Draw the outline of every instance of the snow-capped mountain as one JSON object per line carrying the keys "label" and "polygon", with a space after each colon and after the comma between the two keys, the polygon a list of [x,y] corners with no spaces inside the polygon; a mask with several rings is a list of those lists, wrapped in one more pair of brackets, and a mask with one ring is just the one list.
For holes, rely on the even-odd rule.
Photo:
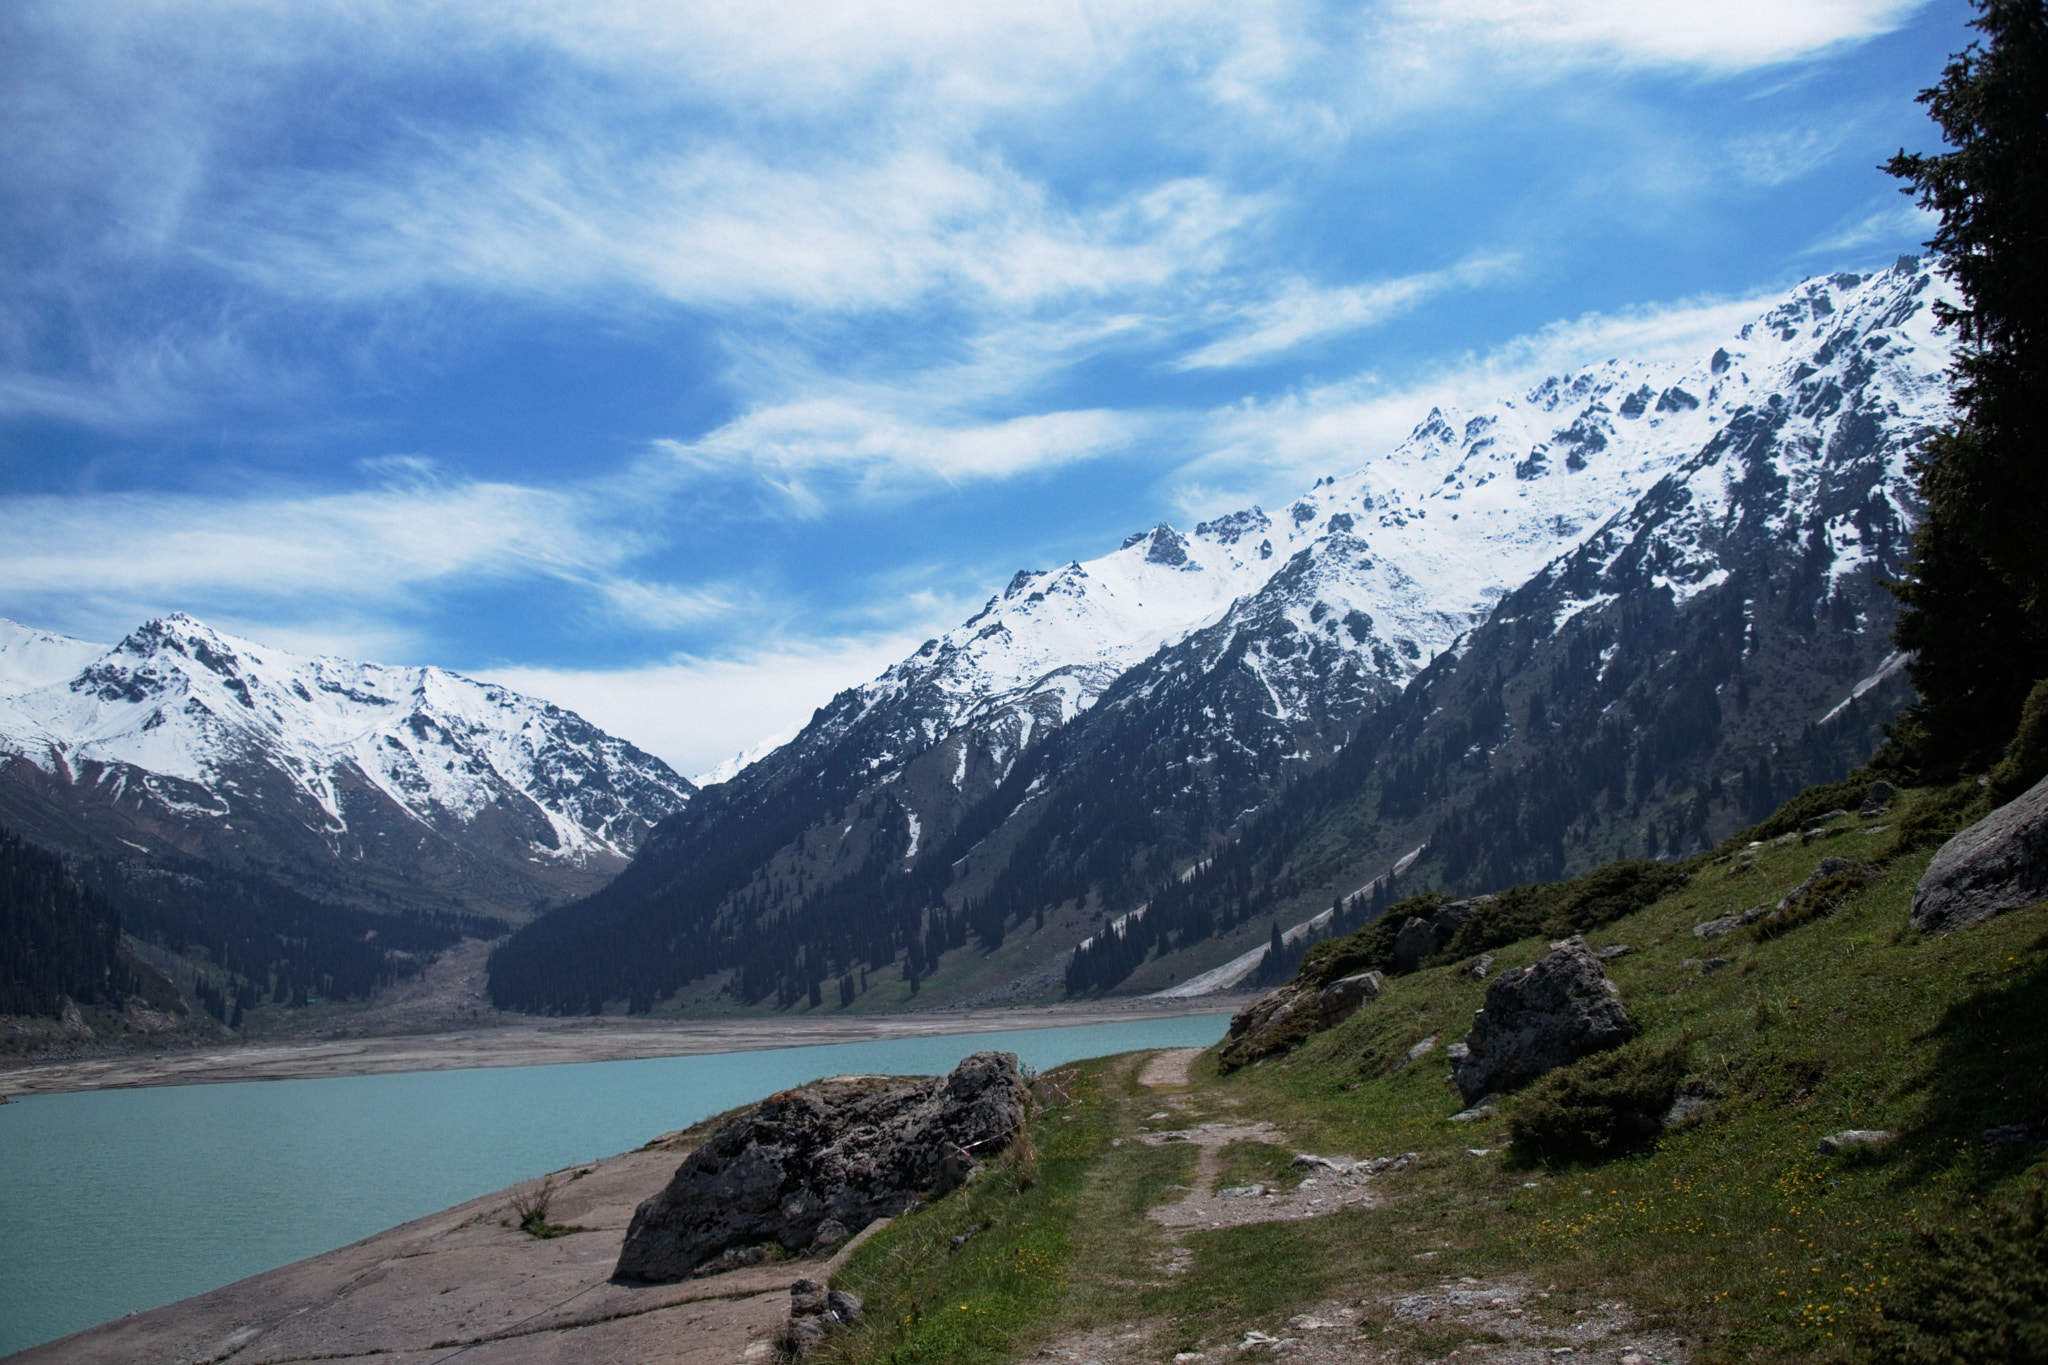
{"label": "snow-capped mountain", "polygon": [[[622,865],[654,823],[686,807],[696,790],[665,764],[552,704],[433,667],[399,668],[327,657],[303,657],[228,635],[181,614],[149,622],[110,648],[0,623],[0,754],[8,755],[5,787],[69,809],[71,818],[137,852],[168,851],[311,866],[334,859],[379,881],[397,876],[429,886],[527,884],[504,909],[518,917],[537,899],[591,887]],[[477,865],[496,865],[479,882]]]}
{"label": "snow-capped mountain", "polygon": [[[507,946],[500,1002],[575,1008],[620,975],[597,941],[631,942],[630,926],[659,912],[671,953],[642,956],[634,998],[652,998],[695,974],[740,965],[743,992],[855,961],[922,971],[964,941],[963,918],[986,945],[1028,915],[1048,957],[1081,938],[1092,915],[1135,907],[1346,746],[1398,765],[1392,733],[1516,595],[1539,581],[1562,593],[1549,619],[1518,613],[1517,650],[1503,648],[1475,689],[1524,702],[1539,644],[1663,612],[1705,620],[1741,584],[1770,598],[1740,664],[1785,696],[1857,682],[1888,654],[1889,603],[1876,578],[1902,561],[1912,514],[1906,455],[1919,432],[1945,416],[1947,348],[1927,305],[1942,285],[1909,257],[1885,272],[1814,279],[1691,366],[1615,361],[1551,379],[1470,412],[1431,411],[1397,448],[1316,485],[1275,515],[1253,507],[1182,533],[1161,525],[1094,561],[1020,574],[977,615],[864,686],[840,694],[800,734],[658,829],[627,874],[594,901],[549,917]],[[1777,669],[1803,618],[1846,622],[1795,669]],[[1468,737],[1453,758],[1483,767],[1493,746]],[[584,965],[575,935],[602,924]],[[1795,592],[1756,582],[1797,571]],[[576,979],[564,996],[542,982]]]}
{"label": "snow-capped mountain", "polygon": [[[1827,436],[1844,392],[1863,394],[1872,419],[1893,433],[1936,421],[1948,403],[1942,376],[1948,352],[1922,299],[1936,277],[1904,266],[1872,276],[1842,275],[1810,281],[1711,355],[1685,367],[1612,360],[1465,413],[1434,408],[1403,443],[1349,475],[1322,480],[1274,517],[1255,506],[1181,532],[1162,524],[1100,558],[1050,571],[1023,570],[976,615],[829,707],[829,718],[790,741],[807,751],[881,712],[898,712],[897,742],[867,756],[876,773],[962,728],[992,727],[989,750],[1014,756],[1039,728],[1073,719],[1138,662],[1250,605],[1272,583],[1296,631],[1337,641],[1377,677],[1397,684],[1479,622],[1505,593],[1626,509],[1742,412],[1803,385],[1810,394],[1798,416],[1813,441]],[[1902,449],[1894,449],[1884,497],[1906,497]]]}

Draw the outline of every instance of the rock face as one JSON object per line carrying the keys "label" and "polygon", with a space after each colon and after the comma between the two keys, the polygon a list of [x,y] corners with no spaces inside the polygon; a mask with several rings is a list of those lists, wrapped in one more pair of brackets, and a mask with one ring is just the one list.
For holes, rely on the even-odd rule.
{"label": "rock face", "polygon": [[1453,1060],[1452,1077],[1468,1104],[1491,1092],[1513,1088],[1585,1056],[1619,1046],[1634,1036],[1635,1028],[1598,959],[1580,937],[1559,942],[1532,966],[1505,974],[1493,982],[1465,1040],[1463,1054]]}
{"label": "rock face", "polygon": [[1291,1050],[1312,1034],[1334,1026],[1356,1012],[1365,1002],[1377,998],[1386,987],[1381,973],[1368,971],[1339,979],[1319,989],[1309,982],[1295,980],[1259,998],[1232,1018],[1228,1038],[1218,1060],[1226,1073],[1263,1057]]}
{"label": "rock face", "polygon": [[1404,922],[1393,947],[1394,971],[1403,974],[1414,972],[1424,960],[1443,950],[1478,910],[1496,899],[1494,895],[1483,895],[1440,906],[1428,918],[1411,917]]}
{"label": "rock face", "polygon": [[1911,910],[1911,922],[1924,933],[1946,933],[1975,925],[2000,914],[2048,899],[2048,779],[2044,779],[2018,797],[1953,837],[1938,851],[1916,889]]}
{"label": "rock face", "polygon": [[844,1078],[777,1093],[717,1132],[685,1161],[662,1192],[637,1207],[613,1276],[623,1281],[675,1281],[727,1250],[774,1240],[792,1251],[810,1247],[824,1231],[843,1239],[879,1217],[898,1215],[920,1197],[942,1193],[965,1181],[979,1161],[1005,1148],[1024,1123],[1029,1097],[1014,1054],[986,1052],[967,1057],[949,1077],[908,1081],[888,1078]]}

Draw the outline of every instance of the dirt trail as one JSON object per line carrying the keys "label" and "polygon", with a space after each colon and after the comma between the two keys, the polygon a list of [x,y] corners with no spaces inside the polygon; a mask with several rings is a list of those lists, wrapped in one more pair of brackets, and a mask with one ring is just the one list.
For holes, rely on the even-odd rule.
{"label": "dirt trail", "polygon": [[[1175,1365],[1207,1365],[1280,1359],[1308,1365],[1405,1365],[1422,1361],[1506,1365],[1552,1365],[1559,1360],[1606,1365],[1675,1365],[1689,1358],[1682,1340],[1634,1322],[1624,1303],[1602,1303],[1589,1310],[1552,1309],[1549,1294],[1511,1280],[1489,1284],[1463,1277],[1422,1290],[1377,1290],[1359,1298],[1326,1301],[1266,1329],[1244,1324],[1227,1340],[1169,1357]],[[1196,1112],[1189,1067],[1199,1050],[1157,1053],[1139,1072],[1139,1083],[1160,1093],[1165,1109],[1152,1113],[1134,1136],[1149,1146],[1189,1143],[1198,1149],[1193,1186],[1148,1213],[1165,1231],[1164,1245],[1153,1263],[1165,1277],[1186,1273],[1192,1261],[1188,1237],[1219,1228],[1309,1218],[1379,1206],[1370,1182],[1413,1163],[1414,1155],[1358,1161],[1348,1157],[1309,1157],[1299,1188],[1216,1187],[1224,1171],[1223,1150],[1232,1142],[1253,1141],[1286,1148],[1286,1134],[1269,1122],[1206,1122],[1156,1131],[1151,1124]],[[1158,1319],[1070,1334],[1035,1348],[1033,1358],[1085,1365],[1149,1365],[1169,1359],[1158,1341],[1174,1324]],[[1441,1337],[1448,1332],[1464,1340],[1447,1355],[1419,1348],[1418,1335]]]}

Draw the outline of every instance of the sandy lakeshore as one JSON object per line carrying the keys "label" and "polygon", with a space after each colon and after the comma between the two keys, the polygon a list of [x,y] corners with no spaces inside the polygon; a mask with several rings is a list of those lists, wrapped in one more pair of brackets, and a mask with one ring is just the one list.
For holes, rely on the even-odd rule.
{"label": "sandy lakeshore", "polygon": [[320,1077],[666,1057],[984,1032],[1064,1027],[1216,1013],[1240,1004],[1228,996],[1191,1000],[1154,1000],[809,1019],[745,1019],[664,1022],[628,1019],[537,1020],[417,1034],[243,1043],[169,1051],[118,1053],[12,1065],[0,1071],[0,1101],[10,1096],[95,1089]]}

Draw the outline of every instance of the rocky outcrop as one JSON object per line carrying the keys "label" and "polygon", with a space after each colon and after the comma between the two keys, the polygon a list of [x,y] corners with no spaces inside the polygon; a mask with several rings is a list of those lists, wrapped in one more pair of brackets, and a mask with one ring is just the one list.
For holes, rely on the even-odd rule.
{"label": "rocky outcrop", "polygon": [[1234,1016],[1225,1044],[1218,1057],[1225,1073],[1267,1056],[1291,1050],[1311,1035],[1343,1021],[1384,991],[1384,979],[1379,972],[1365,972],[1347,976],[1320,987],[1309,981],[1296,979],[1260,998]]}
{"label": "rocky outcrop", "polygon": [[1422,962],[1443,950],[1479,909],[1497,899],[1491,894],[1443,904],[1426,917],[1410,917],[1403,924],[1395,940],[1392,951],[1394,971],[1403,974],[1415,971]]}
{"label": "rocky outcrop", "polygon": [[786,1356],[801,1357],[808,1355],[824,1342],[830,1328],[851,1325],[859,1320],[864,1308],[863,1301],[853,1293],[832,1289],[810,1279],[799,1279],[791,1285],[789,1316],[780,1334],[780,1343]]}
{"label": "rocky outcrop", "polygon": [[1536,964],[1504,974],[1493,982],[1463,1044],[1452,1052],[1452,1077],[1468,1104],[1492,1092],[1518,1087],[1558,1067],[1627,1042],[1636,1032],[1613,984],[1606,978],[1599,959],[1579,937],[1556,943]]}
{"label": "rocky outcrop", "polygon": [[1023,1127],[1029,1097],[1014,1054],[986,1052],[967,1057],[949,1077],[912,1080],[873,1077],[841,1078],[775,1094],[721,1129],[685,1160],[663,1191],[637,1207],[613,1276],[625,1281],[666,1282],[678,1280],[730,1249],[772,1242],[795,1251],[856,1234],[876,1218],[897,1216],[921,1198],[944,1193],[970,1177],[979,1162],[1002,1150]]}
{"label": "rocky outcrop", "polygon": [[1924,933],[1943,934],[1973,926],[2000,914],[2048,899],[2048,779],[2043,779],[2018,797],[1954,836],[1937,852],[1915,890],[1911,912],[1912,923]]}

